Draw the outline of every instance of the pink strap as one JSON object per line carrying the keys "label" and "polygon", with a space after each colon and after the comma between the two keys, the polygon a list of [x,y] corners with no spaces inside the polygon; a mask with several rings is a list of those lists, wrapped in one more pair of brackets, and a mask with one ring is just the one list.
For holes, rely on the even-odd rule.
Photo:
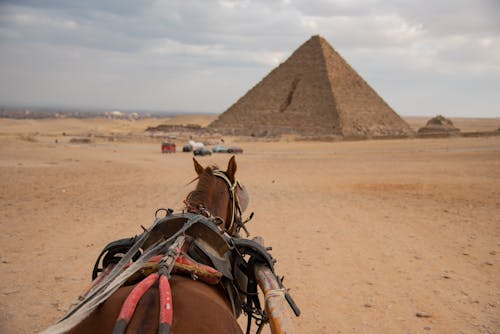
{"label": "pink strap", "polygon": [[123,333],[125,330],[128,323],[131,319],[134,313],[136,308],[139,301],[148,289],[155,283],[159,276],[158,273],[153,273],[136,285],[126,299],[122,306],[121,310],[117,319],[113,333]]}
{"label": "pink strap", "polygon": [[160,316],[159,333],[168,333],[172,324],[173,318],[173,309],[171,289],[168,279],[165,275],[161,275],[159,279],[160,306]]}

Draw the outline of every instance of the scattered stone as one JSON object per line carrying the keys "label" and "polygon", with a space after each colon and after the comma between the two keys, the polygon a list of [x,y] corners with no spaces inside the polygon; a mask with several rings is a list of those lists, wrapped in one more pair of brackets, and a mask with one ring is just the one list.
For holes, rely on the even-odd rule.
{"label": "scattered stone", "polygon": [[367,303],[363,305],[365,308],[371,308],[374,306],[368,303]]}
{"label": "scattered stone", "polygon": [[422,312],[417,312],[416,315],[416,317],[421,318],[431,318],[432,316],[426,313]]}
{"label": "scattered stone", "polygon": [[445,279],[451,279],[451,277],[447,275],[446,275],[441,276]]}
{"label": "scattered stone", "polygon": [[7,291],[3,291],[3,295],[7,295],[5,296],[9,295],[16,294],[20,291],[18,290],[5,290]]}
{"label": "scattered stone", "polygon": [[423,330],[430,331],[431,329],[431,327],[427,326],[423,328],[425,329]]}
{"label": "scattered stone", "polygon": [[59,312],[63,311],[64,310],[60,307],[59,303],[55,302],[50,304],[52,305],[51,306],[56,310]]}
{"label": "scattered stone", "polygon": [[69,142],[71,143],[78,144],[86,144],[91,143],[91,139],[89,138],[71,138]]}

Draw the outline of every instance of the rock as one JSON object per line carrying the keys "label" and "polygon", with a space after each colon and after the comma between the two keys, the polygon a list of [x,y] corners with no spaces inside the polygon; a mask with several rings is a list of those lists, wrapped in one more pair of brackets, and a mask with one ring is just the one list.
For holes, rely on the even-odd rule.
{"label": "rock", "polygon": [[416,317],[421,318],[429,318],[433,317],[431,315],[424,312],[417,312],[416,315]]}
{"label": "rock", "polygon": [[16,289],[14,290],[7,290],[2,292],[4,296],[5,295],[9,295],[16,294],[20,291]]}

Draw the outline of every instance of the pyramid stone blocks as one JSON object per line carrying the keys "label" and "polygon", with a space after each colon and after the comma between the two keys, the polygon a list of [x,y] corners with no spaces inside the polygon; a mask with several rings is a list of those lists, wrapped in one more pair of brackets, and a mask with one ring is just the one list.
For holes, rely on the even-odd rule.
{"label": "pyramid stone blocks", "polygon": [[342,58],[321,36],[313,36],[293,53],[287,60],[272,71],[212,123],[209,128],[226,134],[264,136],[272,136],[286,134],[295,134],[305,136],[326,136],[346,138],[364,138],[384,136],[401,137],[412,135],[412,130],[390,107]]}

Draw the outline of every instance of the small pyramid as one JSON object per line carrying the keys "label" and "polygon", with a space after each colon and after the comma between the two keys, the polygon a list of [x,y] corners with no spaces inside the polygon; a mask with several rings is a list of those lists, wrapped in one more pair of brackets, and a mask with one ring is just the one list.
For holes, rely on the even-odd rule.
{"label": "small pyramid", "polygon": [[317,35],[312,37],[297,49],[287,60],[272,71],[227,110],[211,123],[208,128],[225,134],[263,136],[271,136],[285,134],[294,134],[308,136],[328,136],[345,138],[398,137],[413,135],[413,131],[408,124],[397,115],[391,108],[322,37]]}
{"label": "small pyramid", "polygon": [[443,135],[456,135],[460,133],[460,129],[456,128],[453,124],[452,121],[440,115],[432,118],[427,122],[425,126],[420,128],[418,131],[418,135],[422,136]]}

